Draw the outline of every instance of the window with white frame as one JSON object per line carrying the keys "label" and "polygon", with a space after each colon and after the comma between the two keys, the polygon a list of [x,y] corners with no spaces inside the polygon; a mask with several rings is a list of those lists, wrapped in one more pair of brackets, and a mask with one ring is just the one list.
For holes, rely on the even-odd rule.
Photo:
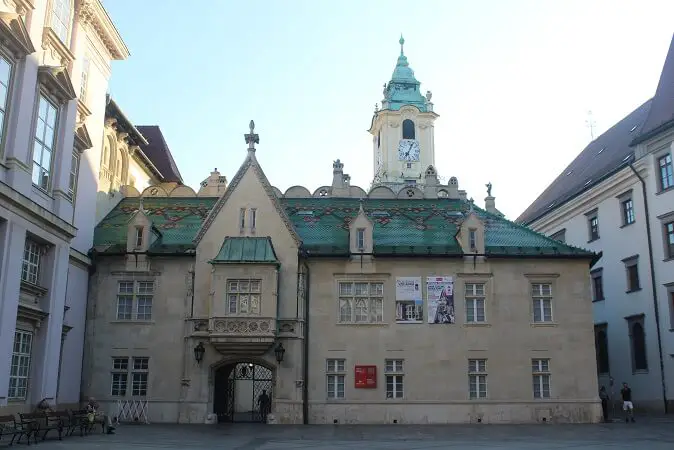
{"label": "window with white frame", "polygon": [[227,305],[229,315],[248,314],[259,315],[261,307],[261,279],[234,279],[227,281]]}
{"label": "window with white frame", "polygon": [[532,359],[533,392],[533,396],[538,399],[545,398],[550,398],[550,378],[549,359]]}
{"label": "window with white frame", "polygon": [[50,186],[53,155],[55,148],[56,136],[58,117],[58,108],[43,95],[40,95],[38,106],[36,125],[33,148],[33,159],[32,180],[33,184],[44,190],[48,190]]}
{"label": "window with white frame", "polygon": [[154,291],[154,281],[119,281],[118,285],[117,304],[117,320],[132,320],[147,321],[152,320],[152,307]]}
{"label": "window with white frame", "polygon": [[0,54],[0,146],[4,144],[5,126],[5,121],[11,93],[10,90],[12,74],[13,74],[13,63],[2,54]]}
{"label": "window with white frame", "polygon": [[79,169],[80,161],[80,153],[75,149],[72,153],[70,169],[68,190],[68,194],[71,199],[74,199],[77,191],[77,186]]}
{"label": "window with white frame", "polygon": [[249,223],[251,231],[255,232],[256,226],[256,221],[257,211],[255,208],[251,208],[249,214]]}
{"label": "window with white frame", "polygon": [[356,246],[358,250],[364,250],[365,248],[365,229],[363,228],[358,228],[356,231]]}
{"label": "window with white frame", "polygon": [[469,247],[471,251],[477,250],[477,230],[475,229],[469,229]]}
{"label": "window with white frame", "polygon": [[466,323],[480,323],[485,322],[485,283],[465,283],[465,290],[466,314]]}
{"label": "window with white frame", "polygon": [[634,206],[633,201],[631,197],[626,197],[621,202],[621,210],[622,220],[623,226],[629,225],[635,222],[635,217]]}
{"label": "window with white frame", "polygon": [[383,282],[339,282],[339,323],[383,323]]}
{"label": "window with white frame", "polygon": [[69,35],[71,15],[71,0],[52,0],[52,9],[51,13],[50,26],[61,41],[67,46],[69,46]]}
{"label": "window with white frame", "polygon": [[533,283],[532,286],[533,312],[533,323],[552,322],[552,287],[551,283]]}
{"label": "window with white frame", "polygon": [[487,359],[469,359],[468,362],[469,390],[469,399],[480,399],[487,398]]}
{"label": "window with white frame", "polygon": [[658,158],[659,175],[659,186],[661,191],[668,189],[674,186],[674,173],[672,159],[672,155],[669,153],[665,155]]}
{"label": "window with white frame", "polygon": [[122,397],[126,396],[128,381],[129,357],[114,357],[113,362],[111,376],[111,396],[118,397]]}
{"label": "window with white frame", "polygon": [[88,56],[84,56],[82,63],[81,81],[80,88],[80,100],[86,103],[87,97],[87,92],[88,86],[90,65],[90,61]]}
{"label": "window with white frame", "polygon": [[341,399],[345,398],[345,378],[346,374],[345,363],[345,359],[326,359],[326,394],[328,399]]}
{"label": "window with white frame", "polygon": [[239,225],[242,232],[245,228],[246,210],[246,209],[247,208],[242,208],[240,209],[239,220]]}
{"label": "window with white frame", "polygon": [[143,239],[144,227],[139,226],[135,228],[135,248],[141,248],[143,245]]}
{"label": "window with white frame", "polygon": [[14,344],[13,348],[9,380],[8,399],[13,400],[25,400],[27,397],[31,360],[33,333],[17,329],[15,332]]}
{"label": "window with white frame", "polygon": [[149,363],[149,357],[133,357],[132,376],[132,396],[146,396],[148,389]]}
{"label": "window with white frame", "polygon": [[44,246],[29,238],[26,238],[24,246],[24,252],[22,264],[22,272],[21,279],[22,281],[36,285],[39,283],[40,279],[41,258],[44,251]]}
{"label": "window with white frame", "polygon": [[404,395],[404,371],[403,360],[399,359],[386,359],[385,364],[386,399],[402,399]]}

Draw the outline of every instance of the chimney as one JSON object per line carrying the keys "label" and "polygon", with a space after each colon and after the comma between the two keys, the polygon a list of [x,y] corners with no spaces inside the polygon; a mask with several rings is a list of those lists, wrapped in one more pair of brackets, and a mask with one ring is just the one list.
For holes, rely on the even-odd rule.
{"label": "chimney", "polygon": [[451,177],[449,181],[448,188],[448,198],[453,199],[458,199],[460,198],[458,186],[458,181],[456,177]]}
{"label": "chimney", "polygon": [[333,176],[331,196],[334,197],[349,197],[350,185],[350,176],[344,174],[343,170],[344,164],[338,159],[333,162]]}
{"label": "chimney", "polygon": [[439,181],[437,176],[437,172],[433,166],[429,165],[425,172],[424,179],[424,198],[437,198],[438,192],[438,187]]}

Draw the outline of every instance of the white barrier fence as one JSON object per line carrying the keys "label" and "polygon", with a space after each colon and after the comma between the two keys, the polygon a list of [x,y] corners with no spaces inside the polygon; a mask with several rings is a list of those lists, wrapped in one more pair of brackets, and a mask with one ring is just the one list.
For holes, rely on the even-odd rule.
{"label": "white barrier fence", "polygon": [[131,400],[119,400],[117,403],[117,416],[116,423],[129,422],[137,422],[149,424],[148,415],[148,401],[145,399],[135,399]]}

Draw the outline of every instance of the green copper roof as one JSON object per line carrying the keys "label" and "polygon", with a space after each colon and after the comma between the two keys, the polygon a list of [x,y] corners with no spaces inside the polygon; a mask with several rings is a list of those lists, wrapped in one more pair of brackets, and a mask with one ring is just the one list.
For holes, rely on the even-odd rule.
{"label": "green copper roof", "polygon": [[408,105],[416,106],[421,112],[427,112],[426,98],[420,93],[420,83],[415,77],[414,72],[409,65],[407,58],[404,54],[403,46],[405,41],[401,34],[400,40],[401,50],[391,79],[385,89],[385,100],[381,109],[398,110],[403,106]]}
{"label": "green copper roof", "polygon": [[[458,256],[463,253],[455,237],[460,224],[469,212],[469,204],[463,200],[439,199],[362,199],[363,210],[373,224],[374,253],[380,255],[435,255]],[[309,255],[344,255],[349,253],[349,224],[357,217],[361,201],[354,198],[281,198],[281,203],[302,241],[302,248]],[[216,198],[150,198],[144,200],[143,208],[160,234],[148,252],[178,254],[194,251],[192,240],[215,202]],[[594,253],[567,245],[478,208],[473,209],[485,225],[486,254],[493,257],[508,256],[592,257]],[[139,206],[137,197],[122,200],[96,227],[94,237],[94,251],[101,253],[125,253],[128,222]],[[214,262],[276,262],[276,257],[271,241],[266,237],[250,238],[230,237],[225,240]]]}
{"label": "green copper roof", "polygon": [[226,237],[218,254],[210,263],[278,263],[278,261],[270,237]]}

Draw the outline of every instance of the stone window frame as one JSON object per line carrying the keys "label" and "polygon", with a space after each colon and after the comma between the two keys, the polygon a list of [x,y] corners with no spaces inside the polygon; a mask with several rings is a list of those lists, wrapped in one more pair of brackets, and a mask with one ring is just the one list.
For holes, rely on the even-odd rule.
{"label": "stone window frame", "polygon": [[598,208],[595,208],[585,214],[587,222],[588,230],[588,243],[595,241],[600,239],[600,235],[598,217],[599,217],[598,212]]}
{"label": "stone window frame", "polygon": [[[401,126],[401,131],[402,139],[407,139],[416,140],[416,125],[413,119],[407,118],[402,121]],[[409,123],[411,125],[411,129],[410,127]]]}
{"label": "stone window frame", "polygon": [[591,278],[592,282],[592,301],[595,302],[604,301],[605,297],[603,285],[603,268],[597,268],[590,271]]}
{"label": "stone window frame", "polygon": [[674,242],[670,243],[670,235],[669,230],[670,226],[674,231],[674,211],[673,211],[657,216],[657,219],[660,220],[663,239],[663,253],[664,257],[663,262],[670,261],[674,261]]}
{"label": "stone window frame", "polygon": [[[263,281],[262,278],[247,278],[240,277],[236,278],[229,278],[225,280],[226,294],[226,312],[228,316],[260,316],[262,311],[262,296],[263,292],[262,285]],[[248,287],[244,284],[244,289],[241,288],[242,283],[246,283]],[[232,287],[236,284],[236,288]]]}
{"label": "stone window frame", "polygon": [[[532,384],[533,388],[532,393],[534,399],[539,400],[546,400],[551,398],[552,385],[551,381],[550,358],[532,358]],[[547,383],[547,391],[546,393],[545,386]]]}
{"label": "stone window frame", "polygon": [[[464,287],[463,291],[464,295],[465,315],[465,324],[488,324],[486,314],[488,293],[486,280],[472,280],[464,281]],[[480,309],[477,300],[482,300],[482,320],[479,320]],[[469,311],[472,310],[473,316],[472,321],[469,317]],[[478,289],[478,287],[482,288],[481,294]],[[469,293],[469,286],[472,287]],[[468,304],[472,302],[472,306]]]}
{"label": "stone window frame", "polygon": [[356,248],[361,251],[364,251],[365,247],[365,239],[366,229],[364,228],[357,228],[356,233]]}
{"label": "stone window frame", "polygon": [[246,218],[246,208],[240,208],[239,213],[239,223],[240,233],[243,234],[245,230]]}
{"label": "stone window frame", "polygon": [[[326,399],[331,400],[342,400],[346,398],[346,358],[328,358],[326,361]],[[341,385],[341,396],[339,388]]]}
{"label": "stone window frame", "polygon": [[[625,266],[626,276],[626,293],[631,293],[640,291],[642,289],[641,284],[639,273],[639,254],[622,259]],[[636,281],[636,286],[634,285],[633,281]]]}
{"label": "stone window frame", "polygon": [[[628,334],[630,346],[632,373],[635,374],[643,373],[644,374],[649,372],[648,353],[645,323],[645,313],[625,317],[628,328]],[[643,343],[643,348],[639,350],[636,346],[642,344],[635,339],[634,329],[637,325],[640,327],[637,331],[642,333]],[[639,367],[640,364],[643,367]]]}
{"label": "stone window frame", "polygon": [[251,233],[255,233],[256,229],[257,219],[257,208],[250,208],[248,212],[248,216],[250,229]]}
{"label": "stone window frame", "polygon": [[132,356],[131,375],[131,397],[147,397],[149,389],[150,358],[146,356]]}
{"label": "stone window frame", "polygon": [[469,400],[482,400],[488,398],[488,381],[487,358],[468,358]]}
{"label": "stone window frame", "polygon": [[73,149],[71,157],[71,162],[70,167],[68,189],[68,196],[71,200],[75,200],[77,194],[78,182],[81,159],[80,153],[77,149]]}
{"label": "stone window frame", "polygon": [[[153,321],[153,301],[156,294],[156,284],[154,280],[148,279],[121,279],[115,281],[117,282],[115,322],[140,322],[147,323]],[[122,303],[124,303],[123,312],[122,309]],[[131,287],[129,291],[129,284]]]}
{"label": "stone window frame", "polygon": [[566,228],[562,228],[556,232],[551,235],[550,234],[550,238],[559,242],[566,243],[566,238],[565,234],[566,232]]}
{"label": "stone window frame", "polygon": [[667,299],[670,317],[670,332],[674,332],[674,282],[670,282],[663,285],[666,289]]}
{"label": "stone window frame", "polygon": [[91,64],[91,59],[88,53],[85,53],[82,59],[81,71],[80,78],[79,99],[82,103],[86,105],[89,92],[88,93],[89,81],[89,75]]}
{"label": "stone window frame", "polygon": [[[16,327],[12,348],[12,360],[10,365],[9,382],[7,397],[8,401],[13,402],[17,402],[27,401],[30,387],[32,363],[32,354],[35,334],[33,331]],[[29,337],[28,342],[29,347],[28,352],[23,351],[15,352],[17,342],[17,338],[24,338]],[[26,375],[21,375],[15,371],[15,366],[17,369],[23,365]],[[25,386],[18,387],[18,382],[25,379]],[[12,380],[15,380],[17,384],[12,388]],[[23,395],[19,395],[19,389],[23,389]],[[18,360],[16,365],[14,362],[15,358]],[[19,364],[24,360],[24,364]]]}
{"label": "stone window frame", "polygon": [[112,397],[121,398],[126,397],[128,390],[129,356],[112,356],[112,363],[110,393]]}
{"label": "stone window frame", "polygon": [[15,79],[16,65],[15,59],[8,55],[4,50],[0,50],[0,62],[5,62],[8,66],[7,74],[8,72],[7,80],[0,80],[2,87],[6,89],[5,103],[4,105],[0,104],[0,112],[3,118],[0,124],[0,159],[4,156],[6,139],[9,128],[8,124],[11,112],[14,83]]}
{"label": "stone window frame", "polygon": [[[531,322],[531,326],[557,326],[554,302],[555,304],[555,298],[557,278],[559,278],[559,274],[537,274],[525,274],[525,277],[529,280],[528,288],[529,286],[528,293]],[[536,307],[535,303],[537,298],[549,298],[550,302],[550,320],[545,320],[545,316],[542,321],[536,321],[535,311]],[[549,295],[534,295],[538,292],[534,291],[536,285],[550,285],[550,291]],[[542,290],[540,288],[538,293],[543,294]]]}
{"label": "stone window frame", "polygon": [[31,235],[27,235],[24,244],[24,250],[22,258],[22,262],[21,281],[34,286],[39,286],[41,281],[42,281],[44,257],[47,251],[47,246]]}
{"label": "stone window frame", "polygon": [[[384,317],[385,308],[384,303],[386,289],[384,280],[374,278],[360,279],[346,279],[338,279],[336,284],[337,294],[337,324],[342,325],[378,325],[385,324]],[[364,300],[367,299],[367,315],[368,319],[364,321],[357,320],[357,313],[356,304],[357,300]],[[345,320],[346,315],[342,313],[342,300],[351,300],[349,308],[350,320]],[[368,284],[368,291],[367,295],[357,293],[356,285]],[[381,292],[371,293],[371,287],[381,285]],[[349,293],[341,288],[350,284],[353,290]],[[372,306],[379,306],[378,310]]]}
{"label": "stone window frame", "polygon": [[[674,188],[674,159],[672,156],[672,152],[667,151],[655,156],[655,168],[657,176],[657,182],[658,194],[666,192]],[[663,160],[665,161],[663,165]]]}
{"label": "stone window frame", "polygon": [[[597,373],[600,375],[610,374],[610,354],[608,338],[608,323],[604,322],[602,323],[598,323],[594,325],[595,348],[597,368]],[[602,349],[602,342],[600,339],[600,333],[603,333],[603,352]]]}
{"label": "stone window frame", "polygon": [[[45,88],[41,87],[37,91],[33,120],[30,154],[31,172],[32,185],[37,189],[48,194],[51,192],[54,184],[54,176],[58,169],[54,165],[59,147],[60,137],[60,131],[63,109],[61,104],[49,94]],[[38,126],[41,121],[40,114],[40,106],[43,100],[47,103],[47,107],[51,106],[54,110],[55,118],[53,125],[53,134],[51,142],[51,147],[47,147],[48,142],[44,142],[46,134],[46,127],[41,137],[38,134]],[[41,150],[40,160],[37,165],[40,170],[39,175],[41,176],[43,171],[47,173],[48,178],[46,187],[41,185],[39,177],[37,181],[33,179],[35,170],[36,163],[34,154],[36,145],[39,145]],[[49,170],[44,170],[42,158],[45,148],[50,148],[50,153]],[[48,126],[45,122],[45,127]]]}
{"label": "stone window frame", "polygon": [[385,396],[387,400],[403,400],[405,397],[404,381],[405,373],[404,369],[405,365],[405,360],[401,358],[387,358],[384,365],[385,379]]}
{"label": "stone window frame", "polygon": [[621,224],[620,228],[623,228],[633,224],[636,222],[636,214],[634,205],[633,194],[633,190],[629,189],[615,198],[618,200],[620,210]]}
{"label": "stone window frame", "polygon": [[[58,37],[62,44],[68,48],[70,47],[72,36],[74,12],[73,4],[73,0],[50,0],[49,3],[46,17],[47,25],[54,33]],[[56,7],[58,2],[62,2],[67,7],[68,15],[67,17],[61,17]],[[55,20],[57,21],[59,26],[55,27]],[[65,35],[60,34],[58,30],[61,30]]]}
{"label": "stone window frame", "polygon": [[469,234],[469,249],[472,251],[477,251],[478,247],[477,236],[477,229],[475,228],[469,228],[468,232]]}

